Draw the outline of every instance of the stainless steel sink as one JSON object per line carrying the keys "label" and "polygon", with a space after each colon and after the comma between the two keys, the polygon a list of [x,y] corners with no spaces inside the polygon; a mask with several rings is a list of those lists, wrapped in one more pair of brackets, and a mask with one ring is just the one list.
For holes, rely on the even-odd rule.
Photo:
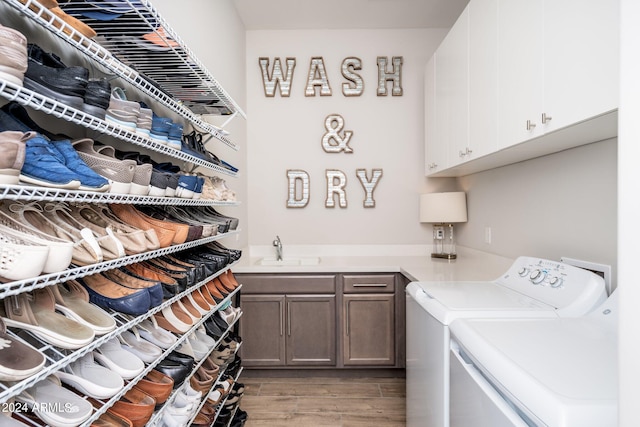
{"label": "stainless steel sink", "polygon": [[321,262],[319,257],[286,257],[280,261],[275,257],[263,257],[258,262],[259,265],[270,266],[298,266],[317,265]]}

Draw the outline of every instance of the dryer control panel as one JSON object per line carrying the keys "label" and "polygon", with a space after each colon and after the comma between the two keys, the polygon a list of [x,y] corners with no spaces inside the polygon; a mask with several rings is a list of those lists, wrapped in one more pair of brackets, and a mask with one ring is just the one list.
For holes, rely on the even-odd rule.
{"label": "dryer control panel", "polygon": [[576,316],[582,314],[587,310],[598,305],[605,300],[607,295],[604,279],[593,272],[561,262],[523,256],[518,258],[505,274],[498,279],[497,283],[557,308],[559,316]]}

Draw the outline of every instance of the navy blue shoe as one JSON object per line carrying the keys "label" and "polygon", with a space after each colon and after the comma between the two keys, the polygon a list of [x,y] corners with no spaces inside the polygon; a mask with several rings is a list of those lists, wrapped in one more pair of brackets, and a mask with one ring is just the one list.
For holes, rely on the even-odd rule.
{"label": "navy blue shoe", "polygon": [[65,166],[63,156],[51,145],[53,144],[38,134],[34,134],[35,136],[26,142],[26,150],[25,161],[20,174],[20,181],[31,184],[42,186],[69,189],[78,189],[81,184],[81,179],[79,175]]}
{"label": "navy blue shoe", "polygon": [[52,141],[51,144],[60,154],[66,167],[76,173],[80,179],[80,190],[85,190],[103,192],[109,190],[110,186],[109,181],[96,173],[81,159],[69,140],[60,140],[56,141]]}
{"label": "navy blue shoe", "polygon": [[178,182],[178,186],[176,190],[176,195],[177,197],[190,199],[194,197],[196,190],[198,186],[198,177],[190,175],[181,175]]}
{"label": "navy blue shoe", "polygon": [[148,312],[151,307],[149,292],[145,289],[137,290],[126,288],[100,274],[93,275],[84,277],[78,280],[86,289],[89,294],[90,302],[103,308],[110,309],[123,313],[137,316]]}

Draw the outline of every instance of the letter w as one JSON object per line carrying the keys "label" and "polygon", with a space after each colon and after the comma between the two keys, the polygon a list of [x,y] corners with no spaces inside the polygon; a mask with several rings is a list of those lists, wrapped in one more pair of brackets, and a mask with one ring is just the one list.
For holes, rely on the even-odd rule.
{"label": "letter w", "polygon": [[264,57],[259,57],[259,63],[261,68],[265,97],[275,97],[276,86],[280,88],[280,97],[289,97],[294,70],[296,63],[296,58],[286,58],[286,79],[283,75],[280,58],[275,58],[271,74],[269,72],[269,58]]}

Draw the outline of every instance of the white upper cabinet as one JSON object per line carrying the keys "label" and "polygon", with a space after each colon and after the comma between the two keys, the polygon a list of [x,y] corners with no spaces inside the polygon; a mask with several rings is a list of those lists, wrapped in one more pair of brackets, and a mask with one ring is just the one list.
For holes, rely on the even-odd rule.
{"label": "white upper cabinet", "polygon": [[472,0],[436,52],[435,81],[435,110],[427,121],[435,119],[437,131],[426,135],[426,146],[445,145],[448,152],[448,167],[427,169],[428,176],[462,176],[617,136],[619,45],[619,5],[617,0]]}
{"label": "white upper cabinet", "polygon": [[548,119],[544,127],[545,132],[556,130],[618,108],[619,35],[619,9],[617,1],[607,0],[546,0],[544,6],[544,107],[540,114],[545,113]]}
{"label": "white upper cabinet", "polygon": [[464,160],[470,160],[487,154],[496,150],[498,137],[498,0],[475,0],[468,5],[469,13],[469,136],[468,141],[469,153]]}
{"label": "white upper cabinet", "polygon": [[543,109],[543,0],[499,0],[498,41],[498,111],[499,129],[498,148],[503,148],[526,140],[541,134],[542,130],[538,119]]}
{"label": "white upper cabinet", "polygon": [[436,104],[438,120],[438,126],[441,126],[438,143],[443,144],[448,148],[448,159],[450,164],[454,165],[464,160],[468,146],[468,11],[468,7],[458,19],[445,38],[437,51],[436,74]]}
{"label": "white upper cabinet", "polygon": [[425,73],[425,138],[426,142],[425,147],[425,174],[428,175],[448,167],[447,156],[447,145],[438,142],[440,141],[439,132],[443,126],[439,126],[438,114],[438,110],[436,106],[436,75],[435,77],[437,56],[433,55],[426,66]]}

